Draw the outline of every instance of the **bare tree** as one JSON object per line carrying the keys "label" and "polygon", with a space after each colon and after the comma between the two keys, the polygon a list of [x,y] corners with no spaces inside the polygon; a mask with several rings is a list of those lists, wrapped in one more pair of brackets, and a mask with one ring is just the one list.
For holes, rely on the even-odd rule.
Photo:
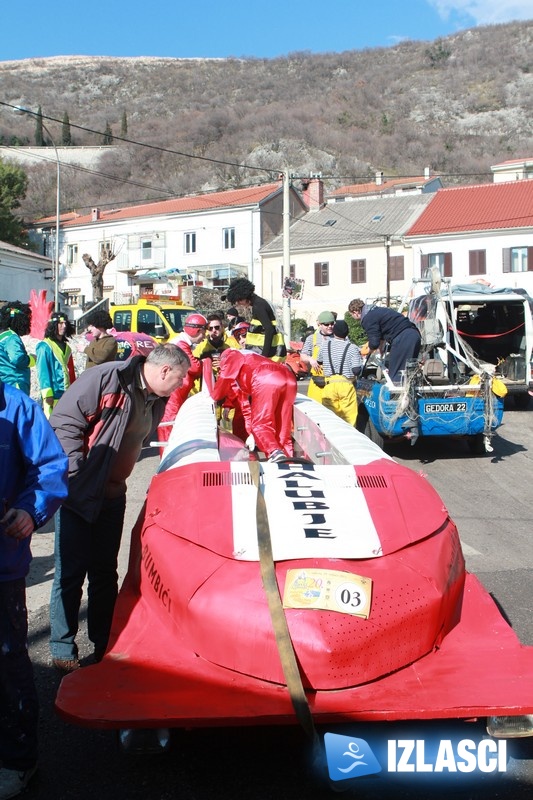
{"label": "bare tree", "polygon": [[95,262],[90,254],[83,254],[82,259],[86,266],[90,270],[91,276],[91,282],[93,293],[93,302],[100,302],[103,298],[103,277],[105,268],[110,262],[116,258],[117,253],[111,247],[102,249],[98,263]]}

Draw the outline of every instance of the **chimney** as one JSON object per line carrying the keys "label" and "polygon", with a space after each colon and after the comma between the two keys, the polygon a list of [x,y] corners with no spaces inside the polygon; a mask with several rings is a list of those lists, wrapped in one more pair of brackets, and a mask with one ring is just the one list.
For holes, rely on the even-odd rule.
{"label": "chimney", "polygon": [[302,192],[303,198],[310,211],[319,211],[324,205],[324,189],[322,180],[317,176],[313,176],[308,179],[302,180]]}
{"label": "chimney", "polygon": [[96,207],[92,209],[92,221],[94,222],[99,220],[100,218],[100,208]]}
{"label": "chimney", "polygon": [[376,183],[377,186],[381,186],[383,182],[383,177],[384,175],[383,171],[377,171],[375,175],[375,179]]}
{"label": "chimney", "polygon": [[426,180],[430,178],[430,167],[428,166],[426,166],[424,170],[424,177]]}

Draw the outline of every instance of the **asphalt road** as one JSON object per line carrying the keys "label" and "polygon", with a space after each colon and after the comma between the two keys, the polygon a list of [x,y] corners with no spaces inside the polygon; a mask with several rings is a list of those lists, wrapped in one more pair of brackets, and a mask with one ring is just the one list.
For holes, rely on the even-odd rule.
{"label": "asphalt road", "polygon": [[[255,728],[173,732],[170,751],[162,755],[134,756],[119,752],[114,733],[77,728],[63,723],[54,713],[53,704],[60,677],[49,664],[47,603],[53,566],[51,532],[34,536],[34,559],[28,592],[30,615],[30,647],[42,708],[40,729],[41,755],[39,775],[25,795],[28,800],[83,800],[127,798],[133,800],[232,800],[237,797],[258,800],[313,800],[333,796],[320,771],[312,768],[309,744],[298,728]],[[531,485],[533,449],[533,409],[515,412],[510,405],[498,434],[493,440],[494,452],[481,457],[471,455],[463,441],[453,440],[419,442],[415,448],[399,447],[392,454],[411,469],[425,473],[441,495],[459,529],[469,569],[477,574],[497,601],[524,643],[533,644],[532,598],[533,550],[530,542],[533,513]],[[424,800],[429,797],[456,797],[471,800],[529,800],[533,795],[533,740],[522,740],[510,746],[511,759],[506,775],[444,785],[436,780],[429,784],[404,779],[387,787],[382,781],[370,778],[347,791],[344,796],[375,800],[384,797]],[[140,460],[129,482],[127,530],[133,525],[158,458],[152,455]],[[83,656],[91,652],[83,633],[80,639]],[[128,543],[126,535],[121,560],[123,570]]]}

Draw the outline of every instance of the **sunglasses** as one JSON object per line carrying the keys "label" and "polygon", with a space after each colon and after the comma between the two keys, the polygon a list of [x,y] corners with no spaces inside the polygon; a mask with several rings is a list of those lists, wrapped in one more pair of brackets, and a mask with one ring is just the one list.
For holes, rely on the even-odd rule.
{"label": "sunglasses", "polygon": [[216,330],[220,330],[221,329],[221,325],[211,325],[213,326],[209,326],[208,329],[210,331]]}
{"label": "sunglasses", "polygon": [[334,326],[334,322],[330,322],[326,323],[319,323],[322,324],[324,326],[328,327],[332,327]]}

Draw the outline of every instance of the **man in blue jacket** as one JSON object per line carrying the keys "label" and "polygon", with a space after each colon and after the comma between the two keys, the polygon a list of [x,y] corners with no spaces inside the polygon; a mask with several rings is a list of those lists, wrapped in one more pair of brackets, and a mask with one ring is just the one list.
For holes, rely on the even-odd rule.
{"label": "man in blue jacket", "polygon": [[36,403],[21,391],[0,381],[0,546],[0,800],[13,797],[22,792],[37,769],[37,738],[38,702],[32,667],[27,648],[27,633],[28,625],[25,590],[25,581],[31,559],[30,543],[32,532],[43,525],[55,512],[67,494],[67,458],[49,423]]}
{"label": "man in blue jacket", "polygon": [[388,342],[390,346],[389,361],[389,376],[393,383],[401,383],[401,373],[409,359],[414,359],[418,356],[421,345],[421,337],[417,326],[406,317],[397,311],[388,307],[375,306],[369,307],[360,299],[355,299],[350,302],[348,310],[353,319],[359,320],[368,337],[368,345],[371,353],[379,349],[382,342]]}

